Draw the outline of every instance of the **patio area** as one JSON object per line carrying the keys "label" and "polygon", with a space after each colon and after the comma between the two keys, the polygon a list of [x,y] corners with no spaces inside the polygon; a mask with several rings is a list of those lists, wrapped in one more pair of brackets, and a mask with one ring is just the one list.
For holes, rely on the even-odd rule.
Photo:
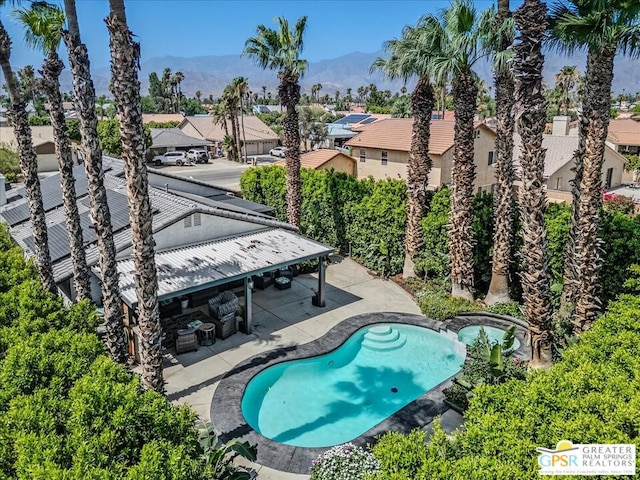
{"label": "patio area", "polygon": [[[326,270],[326,306],[322,308],[312,305],[312,297],[318,284],[317,273],[300,275],[292,279],[291,288],[280,290],[271,285],[264,290],[255,289],[253,296],[253,329],[250,335],[239,332],[223,340],[219,338],[210,346],[199,346],[197,351],[177,355],[173,349],[165,351],[165,374],[167,398],[174,403],[187,404],[204,420],[210,420],[210,411],[214,392],[222,377],[237,364],[255,355],[283,347],[293,347],[307,343],[320,337],[343,320],[359,314],[383,311],[416,314],[421,313],[409,294],[396,284],[370,275],[365,268],[349,259],[333,256]],[[251,466],[259,472],[259,479],[301,479],[309,476],[281,472],[257,465]]]}

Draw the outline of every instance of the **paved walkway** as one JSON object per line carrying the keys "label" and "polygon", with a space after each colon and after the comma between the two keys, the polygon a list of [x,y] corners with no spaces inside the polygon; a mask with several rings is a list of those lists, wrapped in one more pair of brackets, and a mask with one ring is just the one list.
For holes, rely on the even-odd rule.
{"label": "paved walkway", "polygon": [[[214,392],[221,378],[235,365],[257,354],[281,347],[305,344],[321,336],[344,319],[360,314],[376,312],[396,312],[420,314],[419,309],[409,294],[393,282],[381,280],[370,275],[365,268],[349,259],[335,257],[335,261],[327,268],[326,308],[318,308],[311,305],[312,289],[317,288],[317,274],[301,275],[294,278],[291,289],[279,291],[272,286],[263,291],[258,290],[253,294],[254,316],[254,332],[250,335],[238,333],[209,347],[201,346],[197,352],[184,353],[176,356],[167,353],[165,364],[166,389],[168,397],[173,403],[189,404],[202,419],[210,420],[210,410]],[[306,479],[310,476],[282,472],[255,464],[250,466],[258,471],[260,480],[272,480]]]}

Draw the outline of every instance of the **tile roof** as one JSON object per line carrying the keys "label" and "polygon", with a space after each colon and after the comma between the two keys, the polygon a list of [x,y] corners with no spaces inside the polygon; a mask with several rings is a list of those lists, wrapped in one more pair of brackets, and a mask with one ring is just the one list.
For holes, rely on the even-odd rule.
{"label": "tile roof", "polygon": [[608,136],[608,140],[617,145],[640,145],[640,123],[632,119],[611,119],[609,125]]}
{"label": "tile roof", "polygon": [[[47,143],[54,143],[53,127],[49,125],[44,126],[31,126],[32,138],[34,147]],[[15,138],[13,127],[6,126],[8,127],[0,127],[0,144],[6,144],[17,149],[17,142]]]}
{"label": "tile roof", "polygon": [[[231,238],[155,253],[158,276],[158,300],[170,298],[179,292],[183,294],[245,277],[249,274],[273,270],[281,266],[324,256],[334,252],[332,248],[292,232],[280,229],[270,229]],[[117,265],[122,297],[130,305],[135,305],[137,301],[135,286],[135,266],[132,259],[119,261]]]}
{"label": "tile roof", "polygon": [[[301,166],[303,168],[317,169],[331,160],[337,157],[343,157],[355,163],[354,159],[337,150],[325,149],[320,149],[318,150],[305,153],[300,156]],[[275,165],[285,166],[287,161],[282,160],[275,163]]]}
{"label": "tile roof", "polygon": [[143,114],[142,117],[143,125],[151,122],[163,123],[170,122],[181,122],[185,118],[182,114],[178,113],[176,114]]}
{"label": "tile roof", "polygon": [[[187,122],[191,124],[204,138],[211,141],[223,142],[225,133],[221,125],[213,123],[213,117],[209,116],[189,116],[184,118],[183,122],[178,127],[182,126]],[[279,136],[257,117],[248,115],[244,117],[244,128],[247,141],[279,140]],[[231,126],[229,121],[228,126],[230,131]],[[242,122],[240,118],[237,121]]]}
{"label": "tile roof", "polygon": [[[356,148],[375,148],[408,152],[411,145],[413,119],[403,119],[395,118],[380,120],[364,127],[358,136],[347,141],[344,145]],[[436,120],[431,122],[431,128],[429,146],[429,153],[436,155],[442,155],[454,145],[454,121],[444,120]],[[476,128],[483,124],[476,123]]]}

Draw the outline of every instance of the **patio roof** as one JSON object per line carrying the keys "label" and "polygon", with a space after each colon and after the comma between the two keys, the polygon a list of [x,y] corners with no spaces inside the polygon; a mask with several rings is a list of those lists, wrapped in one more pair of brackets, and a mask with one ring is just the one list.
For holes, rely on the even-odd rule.
{"label": "patio roof", "polygon": [[[160,252],[155,255],[158,277],[158,301],[223,284],[304,261],[326,256],[334,252],[333,248],[289,231],[281,229],[271,229],[240,236],[203,244]],[[129,306],[134,307],[137,303],[135,287],[135,267],[133,259],[119,261],[117,265],[120,278],[121,297]],[[95,273],[99,274],[98,269],[94,268]]]}

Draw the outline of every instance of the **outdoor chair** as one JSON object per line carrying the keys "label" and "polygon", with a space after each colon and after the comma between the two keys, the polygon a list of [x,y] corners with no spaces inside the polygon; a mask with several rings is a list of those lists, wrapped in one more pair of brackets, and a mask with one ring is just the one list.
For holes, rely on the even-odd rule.
{"label": "outdoor chair", "polygon": [[261,275],[256,275],[252,277],[255,287],[259,289],[263,290],[267,287],[273,284],[273,275],[271,272],[267,272]]}
{"label": "outdoor chair", "polygon": [[219,320],[231,313],[235,313],[238,308],[239,304],[237,296],[232,291],[227,291],[213,297],[208,302],[208,306],[210,314],[212,317]]}

